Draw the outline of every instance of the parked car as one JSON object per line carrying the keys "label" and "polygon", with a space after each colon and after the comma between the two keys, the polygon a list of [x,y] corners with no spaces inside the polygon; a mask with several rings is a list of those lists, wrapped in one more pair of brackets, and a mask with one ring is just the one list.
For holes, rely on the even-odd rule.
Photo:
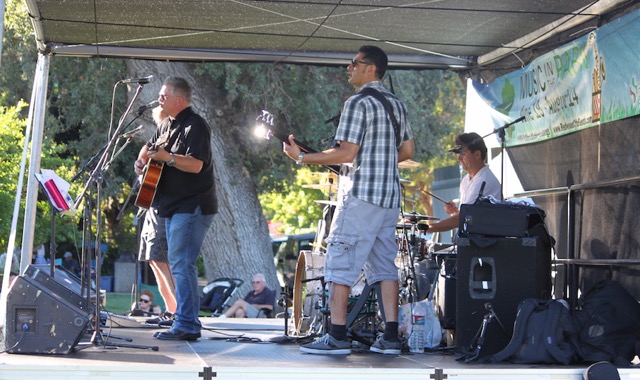
{"label": "parked car", "polygon": [[313,249],[312,244],[314,242],[316,234],[313,232],[304,234],[288,235],[272,239],[272,245],[274,256],[274,261],[277,271],[278,276],[282,286],[293,283],[298,256],[301,251]]}

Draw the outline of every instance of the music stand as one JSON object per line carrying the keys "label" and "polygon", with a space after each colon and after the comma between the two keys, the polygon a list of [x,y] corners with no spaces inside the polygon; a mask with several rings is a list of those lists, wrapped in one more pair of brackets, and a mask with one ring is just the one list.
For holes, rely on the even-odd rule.
{"label": "music stand", "polygon": [[[116,142],[122,138],[121,131],[127,127],[124,124],[124,120],[131,111],[133,103],[136,101],[145,83],[138,83],[138,87],[118,125],[107,144],[103,146],[99,153],[92,157],[89,163],[83,167],[83,171],[100,153],[100,158],[91,172],[83,189],[75,202],[76,209],[83,198],[87,206],[85,209],[90,207],[91,200],[87,193],[89,186],[95,185],[96,203],[96,235],[95,239],[94,252],[96,263],[96,284],[95,288],[96,296],[96,303],[94,321],[93,326],[94,330],[88,346],[128,347],[130,348],[151,349],[155,351],[159,350],[159,346],[148,346],[129,344],[107,342],[103,337],[100,327],[100,310],[101,308],[100,297],[101,258],[101,243],[102,215],[100,207],[101,205],[103,175],[109,168],[114,159],[122,152],[123,146],[119,151],[114,151],[110,158],[110,150],[116,146]],[[114,87],[114,92],[117,87],[123,81],[118,81]],[[142,114],[138,114],[127,126],[137,119]],[[88,291],[88,298],[90,303],[90,291]],[[117,339],[119,337],[109,336]],[[83,244],[84,251],[86,244]],[[129,338],[124,340],[131,341]],[[79,176],[80,172],[74,178]]]}

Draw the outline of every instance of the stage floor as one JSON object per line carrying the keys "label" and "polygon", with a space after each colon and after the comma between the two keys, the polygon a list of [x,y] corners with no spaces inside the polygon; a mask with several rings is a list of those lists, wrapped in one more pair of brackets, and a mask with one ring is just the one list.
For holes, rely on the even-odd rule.
{"label": "stage floor", "polygon": [[[153,338],[153,333],[160,330],[142,327],[103,329],[103,337],[110,343],[135,345],[158,348],[106,347],[91,343],[90,335],[79,343],[76,352],[64,355],[0,354],[0,380],[50,379],[117,380],[164,379],[278,379],[332,380],[349,379],[419,379],[452,380],[512,379],[525,380],[532,379],[580,380],[586,367],[574,366],[543,366],[503,364],[498,365],[456,362],[452,353],[446,352],[387,356],[356,349],[349,356],[328,356],[304,354],[299,351],[299,340],[284,338],[284,319],[234,319],[202,318],[203,325],[202,338],[195,342],[163,341]],[[640,379],[640,368],[620,369],[621,379]],[[130,339],[130,342],[118,339],[108,338],[107,334]],[[270,342],[274,338],[281,343]]]}

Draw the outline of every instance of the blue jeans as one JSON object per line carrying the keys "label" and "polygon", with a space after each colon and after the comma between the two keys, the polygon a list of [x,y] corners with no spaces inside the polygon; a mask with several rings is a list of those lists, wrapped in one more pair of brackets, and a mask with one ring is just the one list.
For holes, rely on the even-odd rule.
{"label": "blue jeans", "polygon": [[165,219],[165,224],[168,247],[168,257],[172,273],[175,279],[175,291],[177,307],[172,329],[182,332],[195,333],[201,331],[201,324],[198,318],[200,303],[197,266],[196,262],[206,234],[213,221],[213,215],[202,215],[199,206],[193,214],[179,213]]}

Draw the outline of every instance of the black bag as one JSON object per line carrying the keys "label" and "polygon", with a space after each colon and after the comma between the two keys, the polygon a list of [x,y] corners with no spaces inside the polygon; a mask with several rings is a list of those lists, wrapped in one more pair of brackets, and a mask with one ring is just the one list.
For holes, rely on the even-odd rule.
{"label": "black bag", "polygon": [[588,367],[583,374],[583,380],[620,380],[620,376],[618,371],[616,367],[612,363],[606,362],[598,362]]}
{"label": "black bag", "polygon": [[573,317],[576,333],[574,344],[579,358],[585,362],[594,362],[607,361],[615,364],[619,367],[628,366],[636,355],[636,345],[640,343],[640,305],[636,299],[618,283],[614,281],[606,280],[598,283],[580,297],[578,308]]}
{"label": "black bag", "polygon": [[523,364],[546,364],[559,363],[568,364],[574,359],[575,353],[570,341],[574,330],[568,306],[564,300],[543,300],[528,298],[520,303],[514,325],[514,330],[512,338],[508,345],[501,351],[495,354],[491,359],[496,362],[505,361]]}

